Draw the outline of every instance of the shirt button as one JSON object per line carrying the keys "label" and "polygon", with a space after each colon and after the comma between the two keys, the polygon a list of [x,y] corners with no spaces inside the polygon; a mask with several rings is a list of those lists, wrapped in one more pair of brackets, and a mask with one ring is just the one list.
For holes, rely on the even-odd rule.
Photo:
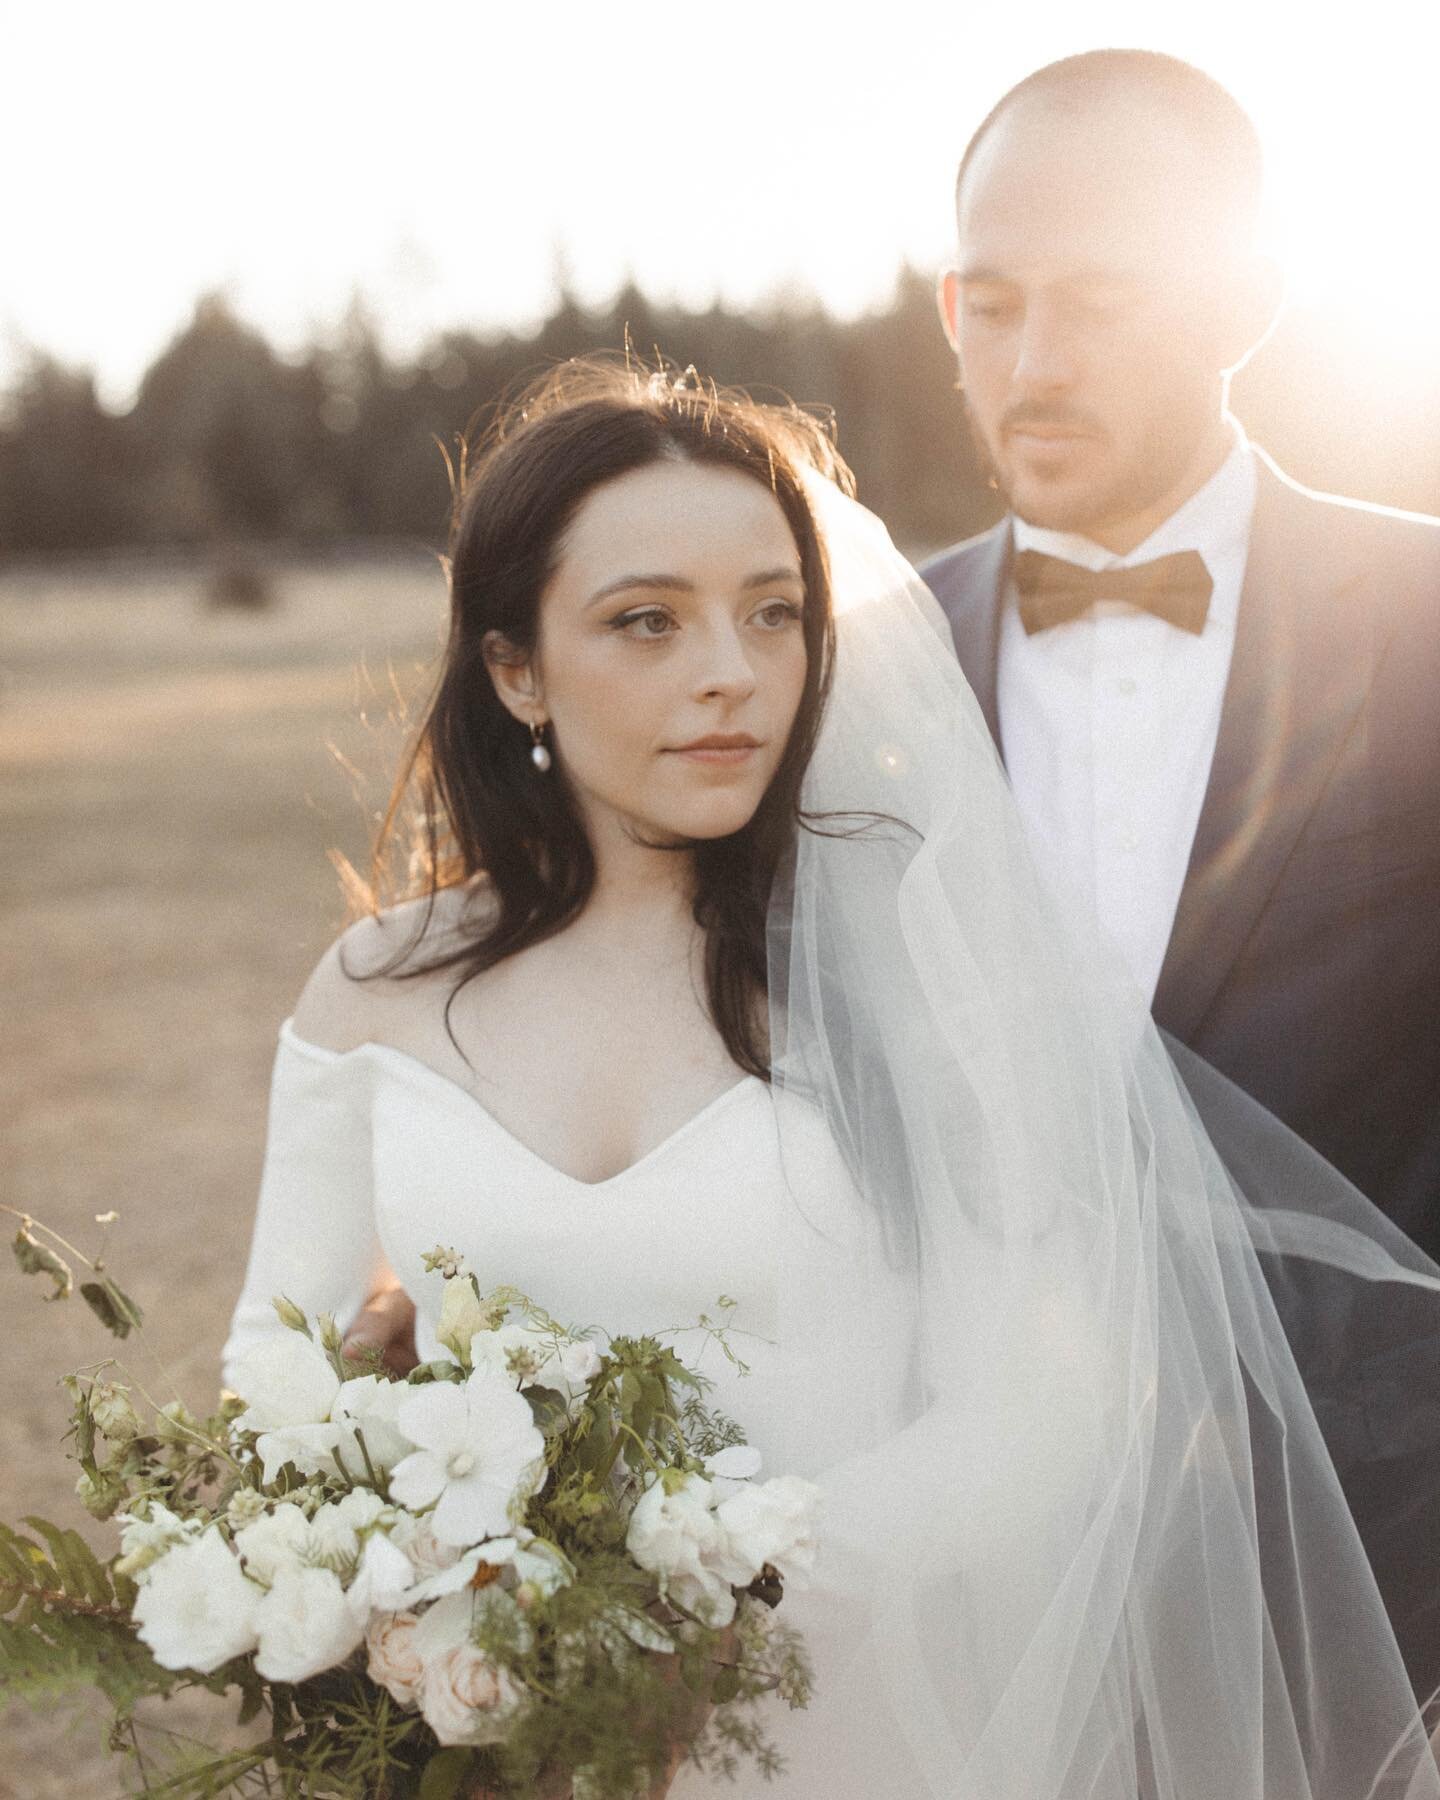
{"label": "shirt button", "polygon": [[1132,695],[1136,692],[1137,683],[1133,677],[1123,676],[1116,680],[1116,689],[1121,695],[1128,696]]}

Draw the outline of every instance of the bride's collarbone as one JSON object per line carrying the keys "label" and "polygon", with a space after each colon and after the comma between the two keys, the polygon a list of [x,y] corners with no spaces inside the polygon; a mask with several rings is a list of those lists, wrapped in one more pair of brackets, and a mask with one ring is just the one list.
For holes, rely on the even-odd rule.
{"label": "bride's collarbone", "polygon": [[587,983],[559,997],[489,992],[461,993],[450,1015],[456,1041],[446,1035],[443,1018],[416,1008],[410,1029],[392,1043],[468,1093],[498,1125],[544,1161],[587,1182],[603,1181],[639,1162],[745,1078],[700,1010],[649,1005],[632,990],[610,994]]}
{"label": "bride's collarbone", "polygon": [[553,1167],[587,1181],[602,1181],[638,1162],[744,1079],[705,1011],[703,977],[680,941],[572,930],[535,945],[457,987],[455,969],[350,984],[344,1043],[368,1041],[397,1051],[469,1095],[502,1129]]}

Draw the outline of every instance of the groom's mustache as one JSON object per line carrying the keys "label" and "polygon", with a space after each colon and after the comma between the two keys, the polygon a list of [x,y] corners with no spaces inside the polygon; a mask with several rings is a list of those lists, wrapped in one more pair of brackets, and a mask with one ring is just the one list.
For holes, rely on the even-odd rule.
{"label": "groom's mustache", "polygon": [[1002,416],[999,429],[1002,437],[1014,431],[1038,428],[1056,430],[1097,437],[1104,436],[1103,427],[1089,416],[1066,407],[1017,406]]}

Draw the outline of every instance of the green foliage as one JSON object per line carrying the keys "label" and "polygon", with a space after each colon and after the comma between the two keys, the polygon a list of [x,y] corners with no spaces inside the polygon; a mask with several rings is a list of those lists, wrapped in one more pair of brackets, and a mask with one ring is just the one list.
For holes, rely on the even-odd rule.
{"label": "green foliage", "polygon": [[901,538],[943,544],[995,518],[998,509],[974,453],[954,391],[955,366],[936,320],[931,278],[905,270],[885,314],[840,322],[801,296],[752,312],[655,304],[630,285],[604,307],[587,308],[563,292],[538,335],[447,331],[410,363],[397,363],[385,350],[377,321],[361,306],[297,362],[282,358],[216,295],[198,301],[192,320],[146,372],[134,409],[117,418],[98,403],[92,377],[35,354],[14,385],[0,425],[0,543],[20,555],[119,544],[222,544],[245,540],[319,540],[379,535],[437,544],[443,540],[451,496],[439,444],[447,445],[528,375],[573,355],[621,349],[627,334],[644,356],[656,348],[711,377],[836,411],[842,449],[859,476],[862,494]]}
{"label": "green foliage", "polygon": [[[534,1384],[522,1389],[544,1439],[548,1478],[524,1508],[531,1574],[481,1564],[475,1579],[470,1638],[522,1694],[500,1745],[444,1749],[421,1716],[403,1708],[365,1672],[365,1654],[293,1686],[269,1682],[244,1655],[209,1675],[160,1667],[132,1624],[136,1577],[186,1531],[216,1526],[227,1536],[290,1498],[308,1515],[347,1492],[362,1470],[300,1474],[292,1464],[265,1485],[233,1395],[205,1420],[117,1379],[108,1360],[67,1377],[81,1500],[97,1518],[127,1510],[127,1553],[102,1563],[78,1534],[31,1517],[26,1532],[0,1524],[0,1682],[8,1696],[35,1702],[98,1687],[115,1710],[111,1747],[132,1757],[144,1793],[199,1800],[232,1794],[344,1800],[457,1800],[481,1781],[503,1800],[548,1800],[572,1773],[589,1800],[629,1800],[681,1753],[722,1773],[751,1762],[765,1774],[779,1765],[753,1708],[769,1692],[802,1705],[810,1680],[801,1645],[747,1595],[733,1631],[718,1631],[676,1606],[625,1549],[632,1505],[653,1478],[679,1482],[719,1447],[743,1440],[737,1426],[703,1406],[707,1385],[660,1335],[612,1338],[582,1394]],[[161,1758],[141,1754],[135,1706],[189,1686],[238,1696],[238,1721],[264,1733],[253,1747],[226,1752],[173,1740]],[[70,1293],[69,1266],[45,1238],[87,1265],[95,1277],[80,1289],[108,1329],[123,1337],[142,1323],[139,1309],[94,1261],[26,1217],[15,1249],[21,1268]],[[466,1282],[491,1329],[518,1313],[537,1344],[511,1353],[510,1374],[526,1381],[577,1336],[510,1287],[481,1294],[452,1251],[434,1252],[446,1280]],[[316,1337],[342,1375],[347,1372],[333,1323],[318,1320]],[[441,1359],[410,1379],[463,1381],[464,1368]],[[282,1321],[306,1331],[299,1309],[280,1304]],[[707,1317],[701,1327],[725,1345],[724,1326]],[[159,1726],[146,1725],[147,1737],[173,1738]],[[369,1485],[386,1490],[366,1460]]]}
{"label": "green foliage", "polygon": [[80,1289],[82,1296],[101,1322],[116,1336],[122,1339],[128,1336],[131,1330],[143,1324],[143,1316],[137,1304],[106,1276],[97,1281],[83,1283]]}
{"label": "green foliage", "polygon": [[451,1748],[442,1751],[430,1761],[425,1770],[418,1789],[418,1800],[456,1800],[473,1774],[475,1758],[471,1751],[460,1748]]}
{"label": "green foliage", "polygon": [[135,1592],[132,1582],[99,1562],[80,1536],[31,1517],[32,1537],[0,1523],[0,1685],[8,1696],[32,1702],[87,1687],[98,1687],[118,1710],[128,1712],[142,1697],[169,1693],[185,1679],[157,1664],[138,1639],[128,1616]]}

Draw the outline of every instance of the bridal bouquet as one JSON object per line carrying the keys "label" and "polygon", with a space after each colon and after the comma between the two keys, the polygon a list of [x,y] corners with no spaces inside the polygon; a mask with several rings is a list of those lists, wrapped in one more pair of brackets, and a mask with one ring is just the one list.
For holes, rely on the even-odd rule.
{"label": "bridal bouquet", "polygon": [[[234,1393],[203,1421],[178,1402],[160,1406],[105,1364],[70,1377],[80,1496],[93,1514],[119,1524],[119,1552],[103,1564],[77,1534],[31,1519],[29,1534],[0,1525],[0,1681],[12,1696],[37,1699],[73,1682],[99,1686],[116,1708],[111,1747],[138,1756],[145,1792],[194,1798],[235,1792],[452,1800],[483,1796],[625,1800],[657,1791],[684,1756],[732,1779],[745,1759],[768,1778],[780,1762],[753,1713],[766,1692],[804,1706],[810,1679],[802,1638],[774,1615],[786,1581],[803,1582],[813,1560],[817,1489],[793,1475],[758,1481],[759,1459],[732,1422],[704,1407],[704,1382],[659,1335],[595,1341],[563,1327],[515,1289],[485,1291],[455,1252],[437,1248],[425,1260],[446,1282],[437,1336],[446,1354],[400,1378],[342,1357],[336,1323],[275,1300],[286,1331],[244,1357]],[[205,1750],[157,1775],[141,1754],[133,1711],[138,1700],[192,1686],[240,1694],[239,1723],[254,1723],[259,1740],[246,1750]],[[71,1291],[64,1243],[26,1218],[15,1245],[22,1266]],[[97,1263],[81,1292],[112,1330],[125,1337],[140,1313]],[[722,1323],[701,1318],[731,1356]]]}

